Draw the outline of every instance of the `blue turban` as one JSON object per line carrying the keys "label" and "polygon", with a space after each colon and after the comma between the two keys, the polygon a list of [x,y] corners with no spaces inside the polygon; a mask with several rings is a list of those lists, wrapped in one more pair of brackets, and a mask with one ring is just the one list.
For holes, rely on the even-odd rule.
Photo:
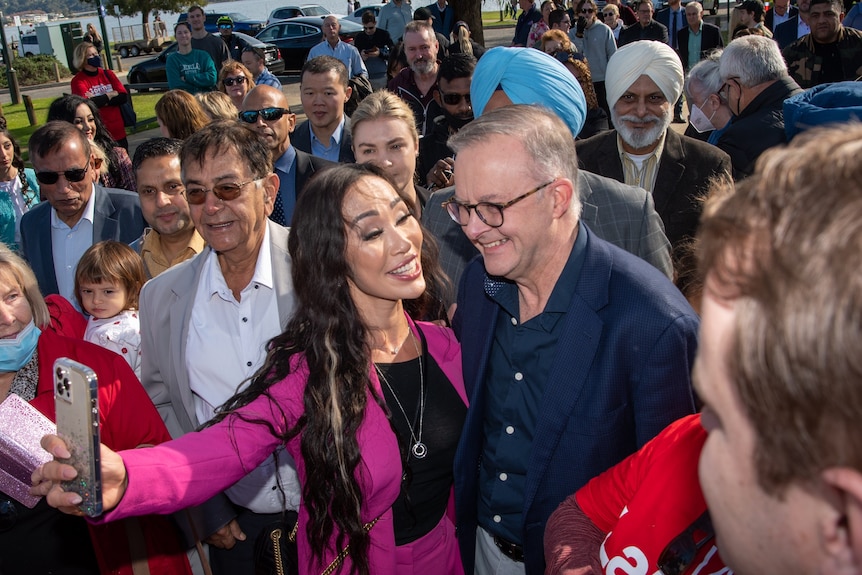
{"label": "blue turban", "polygon": [[575,138],[583,127],[587,109],[585,97],[579,84],[572,73],[555,58],[537,49],[496,47],[486,52],[476,66],[470,88],[472,105],[475,115],[480,116],[497,87],[501,85],[505,93],[514,104],[539,104],[555,112],[567,125]]}

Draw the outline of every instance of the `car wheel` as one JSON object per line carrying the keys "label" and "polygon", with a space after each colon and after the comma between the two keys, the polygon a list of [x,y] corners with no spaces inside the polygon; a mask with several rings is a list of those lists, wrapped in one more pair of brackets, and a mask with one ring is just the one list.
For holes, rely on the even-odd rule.
{"label": "car wheel", "polygon": [[136,46],[132,46],[131,49],[131,55],[132,57],[136,57],[139,56],[140,52],[140,49]]}
{"label": "car wheel", "polygon": [[127,47],[121,47],[119,51],[121,57],[126,59],[129,55],[129,51]]}

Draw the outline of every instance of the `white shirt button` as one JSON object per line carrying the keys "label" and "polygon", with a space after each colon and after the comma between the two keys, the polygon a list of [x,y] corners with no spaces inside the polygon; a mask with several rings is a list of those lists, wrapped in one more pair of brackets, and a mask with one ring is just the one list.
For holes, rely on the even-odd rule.
{"label": "white shirt button", "polygon": [[494,515],[493,518],[492,518],[495,523],[500,523],[502,519],[501,516],[497,515]]}
{"label": "white shirt button", "polygon": [[506,481],[508,477],[506,473],[504,472],[499,474],[499,479],[502,481]]}
{"label": "white shirt button", "polygon": [[513,317],[511,317],[511,321],[512,325],[517,325],[518,323],[518,322],[517,318]]}
{"label": "white shirt button", "polygon": [[508,435],[512,435],[514,432],[515,431],[513,426],[507,426],[505,430]]}
{"label": "white shirt button", "polygon": [[514,379],[517,381],[522,381],[523,379],[523,374],[520,372],[516,372],[514,375]]}

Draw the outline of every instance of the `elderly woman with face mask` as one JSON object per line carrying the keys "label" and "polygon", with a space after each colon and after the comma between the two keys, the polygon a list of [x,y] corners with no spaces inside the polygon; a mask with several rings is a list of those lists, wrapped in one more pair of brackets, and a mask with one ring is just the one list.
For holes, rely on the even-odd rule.
{"label": "elderly woman with face mask", "polygon": [[[53,421],[55,416],[53,390],[53,363],[59,357],[68,357],[92,367],[97,374],[101,441],[118,449],[157,444],[171,439],[158,413],[129,366],[121,356],[80,339],[84,331],[85,321],[62,296],[49,296],[47,301],[41,296],[34,274],[23,260],[4,245],[0,243],[0,400],[14,393]],[[179,547],[177,529],[164,517],[151,516],[137,520],[137,525],[123,522],[106,526],[88,526],[81,518],[65,515],[49,507],[43,499],[30,509],[0,489],[0,572],[7,574],[32,573],[66,573],[80,575],[107,573],[133,575],[131,546],[133,541],[143,546],[149,555],[135,557],[146,561],[151,572],[190,574],[185,552]]]}

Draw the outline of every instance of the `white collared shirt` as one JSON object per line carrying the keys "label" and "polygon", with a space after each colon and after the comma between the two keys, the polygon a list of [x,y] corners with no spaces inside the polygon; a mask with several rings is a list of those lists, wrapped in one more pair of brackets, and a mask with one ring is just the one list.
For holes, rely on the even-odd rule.
{"label": "white collared shirt", "polygon": [[54,269],[58,287],[58,292],[80,311],[82,311],[75,296],[74,281],[77,265],[84,252],[94,244],[94,210],[96,190],[95,184],[80,219],[74,226],[70,227],[58,217],[55,209],[51,208],[51,238]]}
{"label": "white collared shirt", "polygon": [[[247,387],[249,378],[263,365],[266,356],[265,343],[282,332],[272,270],[270,233],[267,225],[251,282],[241,291],[239,301],[234,297],[222,273],[216,252],[211,250],[204,263],[194,300],[189,327],[185,361],[194,400],[195,414],[202,424],[212,418],[215,410],[239,390]],[[263,464],[225,491],[232,501],[257,513],[274,513],[283,509],[277,488],[273,457],[269,457]],[[293,460],[286,452],[279,451],[279,469],[289,509],[297,509],[300,491]]]}

